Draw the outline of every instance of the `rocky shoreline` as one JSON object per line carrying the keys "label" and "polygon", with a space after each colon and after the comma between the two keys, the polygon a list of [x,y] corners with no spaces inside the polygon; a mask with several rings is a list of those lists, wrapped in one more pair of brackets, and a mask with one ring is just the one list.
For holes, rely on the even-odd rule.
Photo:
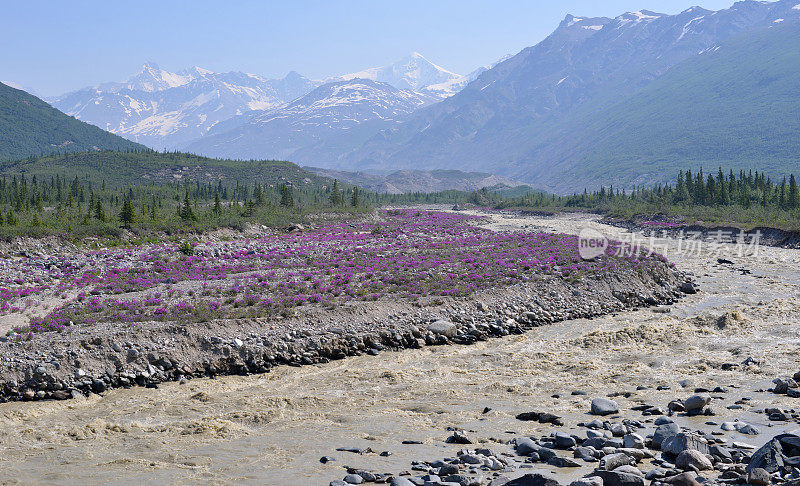
{"label": "rocky shoreline", "polygon": [[[517,415],[519,421],[532,421],[551,426],[553,431],[541,436],[520,436],[502,444],[480,443],[464,431],[455,430],[444,442],[466,446],[454,457],[415,461],[409,470],[397,475],[377,473],[348,467],[343,480],[332,480],[328,486],[344,486],[367,483],[386,483],[395,486],[559,486],[561,477],[540,468],[548,466],[567,471],[594,464],[593,470],[570,482],[568,486],[644,486],[646,480],[652,486],[700,486],[747,484],[754,486],[782,485],[800,486],[800,427],[786,433],[774,433],[760,449],[748,442],[730,441],[726,434],[738,433],[755,439],[762,432],[745,421],[714,421],[716,402],[724,402],[730,390],[725,386],[710,390],[698,387],[689,397],[673,399],[666,408],[644,404],[623,411],[612,397],[595,397],[588,412],[591,420],[566,427],[563,418],[548,412],[528,412]],[[800,370],[791,377],[775,378],[773,388],[759,392],[800,398]],[[769,424],[800,425],[799,411],[771,408],[758,411],[768,416]],[[711,431],[679,426],[678,420],[690,417],[707,418],[705,424]],[[733,411],[750,400],[743,398],[726,407]],[[362,454],[374,451],[346,449],[337,450]],[[572,395],[586,395],[580,391],[573,391]],[[323,457],[325,463],[333,458]],[[514,480],[506,475],[517,475]]]}
{"label": "rocky shoreline", "polygon": [[687,225],[683,224],[657,225],[648,225],[634,219],[623,219],[606,217],[601,220],[602,223],[639,233],[647,237],[653,236],[659,238],[666,237],[670,238],[691,237],[706,241],[713,241],[717,243],[737,243],[738,239],[743,237],[743,243],[750,244],[757,237],[758,244],[781,248],[796,249],[800,248],[800,232],[767,227],[756,227],[746,231],[734,226],[707,226],[696,224]]}
{"label": "rocky shoreline", "polygon": [[686,289],[687,278],[664,263],[656,272],[625,275],[608,274],[602,277],[581,277],[575,282],[552,276],[510,287],[486,290],[467,298],[438,298],[426,305],[398,302],[355,302],[334,310],[317,309],[299,317],[259,319],[221,320],[201,323],[151,322],[128,324],[100,324],[70,327],[60,332],[35,333],[26,340],[0,342],[0,401],[66,399],[121,387],[156,387],[163,381],[184,381],[199,377],[238,374],[264,373],[279,365],[296,366],[326,362],[360,354],[444,344],[469,344],[489,338],[522,333],[532,328],[567,319],[589,318],[639,307],[673,303]]}

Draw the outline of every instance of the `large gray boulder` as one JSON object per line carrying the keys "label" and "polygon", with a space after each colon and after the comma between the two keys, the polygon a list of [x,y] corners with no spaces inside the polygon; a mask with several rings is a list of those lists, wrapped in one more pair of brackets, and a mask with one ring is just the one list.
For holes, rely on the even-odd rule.
{"label": "large gray boulder", "polygon": [[604,486],[644,486],[644,476],[616,471],[611,471],[597,470],[589,474],[592,476],[597,476],[601,478]]}
{"label": "large gray boulder", "polygon": [[676,457],[684,451],[689,449],[696,450],[703,454],[709,454],[708,443],[702,438],[696,435],[683,433],[680,433],[664,440],[661,445],[661,451],[669,456]]}
{"label": "large gray boulder", "polygon": [[661,448],[664,441],[669,438],[676,436],[680,433],[680,427],[676,424],[671,422],[659,425],[654,433],[652,440],[654,447]]}
{"label": "large gray boulder", "polygon": [[711,401],[711,396],[707,394],[698,394],[691,396],[684,401],[684,407],[687,413],[698,413],[704,409]]}
{"label": "large gray boulder", "polygon": [[521,455],[527,456],[534,452],[538,451],[540,447],[536,445],[534,441],[529,438],[516,438],[515,441],[515,448],[517,453]]}
{"label": "large gray boulder", "polygon": [[635,458],[623,453],[614,453],[604,456],[600,461],[600,468],[607,470],[613,470],[621,466],[626,465],[632,465],[636,463]]}
{"label": "large gray boulder", "polygon": [[607,398],[600,397],[592,400],[591,405],[591,413],[594,415],[598,415],[602,416],[607,415],[618,413],[619,410],[618,405],[616,402]]}
{"label": "large gray boulder", "polygon": [[529,473],[521,477],[505,483],[505,486],[560,486],[560,484],[550,473],[544,472],[539,473]]}
{"label": "large gray boulder", "polygon": [[448,337],[452,337],[456,335],[457,329],[456,325],[452,322],[448,320],[441,319],[435,321],[427,326],[427,329],[434,334],[443,335]]}
{"label": "large gray boulder", "polygon": [[675,465],[680,469],[686,470],[692,467],[696,468],[699,471],[709,470],[713,469],[713,464],[704,454],[696,450],[688,449],[678,455],[675,461]]}
{"label": "large gray boulder", "polygon": [[746,468],[747,473],[757,468],[762,468],[771,474],[782,470],[785,468],[800,467],[800,436],[792,434],[782,434],[776,436],[755,452],[752,456]]}

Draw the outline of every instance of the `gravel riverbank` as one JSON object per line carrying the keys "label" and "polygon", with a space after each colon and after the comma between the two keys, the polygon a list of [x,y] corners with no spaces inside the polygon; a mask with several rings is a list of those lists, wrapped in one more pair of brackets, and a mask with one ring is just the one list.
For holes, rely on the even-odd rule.
{"label": "gravel riverbank", "polygon": [[589,318],[638,307],[673,303],[680,295],[681,275],[664,264],[659,272],[586,278],[570,282],[556,276],[506,288],[483,291],[472,297],[439,299],[423,307],[401,302],[365,302],[349,303],[336,310],[316,309],[299,318],[219,320],[201,323],[145,322],[132,326],[113,323],[71,327],[62,332],[33,334],[29,339],[0,343],[0,400],[64,399],[119,387],[157,386],[160,382],[218,375],[262,373],[281,365],[308,365],[368,353],[445,344],[468,344],[494,337],[523,333],[528,329],[568,319]]}

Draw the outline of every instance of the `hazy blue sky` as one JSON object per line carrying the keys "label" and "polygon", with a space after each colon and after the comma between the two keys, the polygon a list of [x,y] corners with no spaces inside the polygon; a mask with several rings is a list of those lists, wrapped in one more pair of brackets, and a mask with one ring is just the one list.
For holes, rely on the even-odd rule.
{"label": "hazy blue sky", "polygon": [[277,78],[292,70],[318,78],[387,64],[417,50],[433,62],[461,74],[540,41],[552,31],[568,12],[578,16],[616,16],[624,12],[647,9],[673,14],[692,6],[691,1],[710,9],[728,8],[733,0],[571,0],[561,1],[445,0],[215,1],[198,0],[72,1],[0,0],[3,19],[0,31],[0,79],[34,89],[39,95],[53,95],[101,82],[122,80],[139,70],[142,63],[150,60],[171,71],[196,65],[216,71],[239,70]]}

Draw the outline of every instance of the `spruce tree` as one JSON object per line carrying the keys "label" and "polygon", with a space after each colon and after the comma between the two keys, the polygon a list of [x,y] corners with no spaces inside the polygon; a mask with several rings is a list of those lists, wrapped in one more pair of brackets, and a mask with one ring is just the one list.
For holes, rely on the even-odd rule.
{"label": "spruce tree", "polygon": [[787,180],[785,176],[784,177],[781,186],[780,185],[779,205],[781,209],[785,209],[787,204],[786,195],[787,197]]}
{"label": "spruce tree", "polygon": [[352,207],[357,207],[360,205],[359,201],[359,197],[358,188],[357,186],[353,188],[353,191],[351,203]]}
{"label": "spruce tree", "polygon": [[720,166],[717,179],[717,188],[719,196],[718,203],[719,204],[727,207],[730,203],[730,196],[727,185],[725,181],[725,176]]}
{"label": "spruce tree", "polygon": [[290,187],[284,184],[282,185],[280,190],[281,196],[280,205],[284,207],[294,207],[294,201],[292,191]]}
{"label": "spruce tree", "polygon": [[188,186],[185,191],[185,195],[182,207],[181,208],[180,217],[185,221],[194,221],[197,219],[191,206],[191,203],[189,197]]}
{"label": "spruce tree", "polygon": [[215,200],[213,210],[218,215],[221,211],[221,203],[220,199],[219,194],[218,192],[215,192]]}
{"label": "spruce tree", "polygon": [[124,228],[130,228],[130,226],[134,221],[134,209],[130,195],[128,195],[124,198],[122,207],[120,213],[119,218]]}
{"label": "spruce tree", "polygon": [[332,206],[337,206],[341,204],[341,196],[339,192],[338,185],[338,180],[334,179],[333,185],[331,191],[330,198],[330,202]]}
{"label": "spruce tree", "polygon": [[95,207],[95,215],[94,215],[96,219],[102,222],[106,222],[106,215],[102,204],[100,200],[101,199],[97,199]]}
{"label": "spruce tree", "polygon": [[798,188],[796,180],[794,175],[792,174],[789,181],[788,201],[788,205],[790,209],[794,210],[800,208],[800,193],[798,193]]}

